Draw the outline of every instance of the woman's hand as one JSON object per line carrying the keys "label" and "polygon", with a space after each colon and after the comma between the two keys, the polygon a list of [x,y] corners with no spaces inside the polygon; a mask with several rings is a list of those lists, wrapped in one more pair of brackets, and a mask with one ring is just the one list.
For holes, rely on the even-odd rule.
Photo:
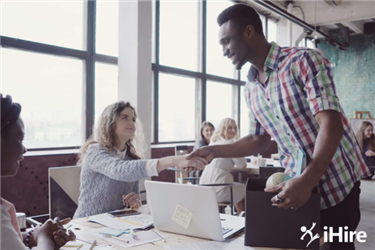
{"label": "woman's hand", "polygon": [[375,152],[371,150],[369,150],[365,152],[365,155],[369,157],[374,156],[375,156]]}
{"label": "woman's hand", "polygon": [[76,238],[75,234],[70,230],[68,230],[68,234],[66,229],[60,229],[57,231],[53,232],[54,239],[55,243],[55,249],[58,249],[65,245],[68,241],[74,241]]}
{"label": "woman's hand", "polygon": [[195,170],[203,170],[206,164],[207,165],[209,163],[205,158],[198,156],[193,157],[188,160],[186,157],[189,155],[184,155],[176,162],[176,166],[177,168],[190,171]]}
{"label": "woman's hand", "polygon": [[56,246],[53,233],[58,230],[63,228],[62,227],[62,226],[57,223],[56,219],[54,220],[49,219],[43,224],[41,224],[35,228],[29,239],[29,244],[30,248],[41,244],[44,246],[52,246],[50,245]]}
{"label": "woman's hand", "polygon": [[61,220],[57,217],[54,217],[56,218],[52,221],[55,223],[59,226],[60,229],[54,232],[53,233],[55,244],[55,249],[58,249],[65,245],[68,241],[74,241],[76,238],[75,234],[71,231],[69,230],[67,234],[67,230],[62,226],[65,225],[71,221],[71,218],[67,218],[63,220],[59,221]]}
{"label": "woman's hand", "polygon": [[138,209],[139,208],[141,204],[139,195],[138,195],[133,192],[132,192],[127,195],[123,195],[122,197],[123,201],[123,204],[125,207],[126,208]]}

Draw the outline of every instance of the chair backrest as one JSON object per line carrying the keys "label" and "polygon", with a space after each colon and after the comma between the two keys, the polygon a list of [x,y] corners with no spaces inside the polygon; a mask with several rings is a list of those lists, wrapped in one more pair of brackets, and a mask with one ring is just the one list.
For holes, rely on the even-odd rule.
{"label": "chair backrest", "polygon": [[71,166],[67,167],[57,167],[49,168],[49,213],[51,218],[58,217],[62,219],[69,217],[73,217],[74,213],[78,206],[78,202],[80,182],[80,177],[81,167],[75,166]]}
{"label": "chair backrest", "polygon": [[[180,170],[176,170],[175,173],[175,183],[179,183],[181,184],[189,182],[184,178],[188,177],[188,173],[185,171]],[[175,146],[175,156],[183,155],[188,154],[188,146],[186,145],[181,145],[179,146]]]}

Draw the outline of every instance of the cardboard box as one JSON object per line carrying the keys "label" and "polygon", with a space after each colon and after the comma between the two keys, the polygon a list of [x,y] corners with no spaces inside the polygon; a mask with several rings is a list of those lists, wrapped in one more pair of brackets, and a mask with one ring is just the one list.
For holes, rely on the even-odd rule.
{"label": "cardboard box", "polygon": [[[264,190],[267,179],[248,179],[246,187],[246,204],[245,245],[253,247],[269,247],[280,248],[303,249],[319,249],[319,237],[315,239],[316,235],[320,233],[320,194],[315,190],[305,205],[297,210],[287,209],[280,209],[276,206],[273,206],[270,199],[277,194],[264,192]],[[300,238],[304,235],[303,239]],[[311,228],[311,233],[309,233]]]}

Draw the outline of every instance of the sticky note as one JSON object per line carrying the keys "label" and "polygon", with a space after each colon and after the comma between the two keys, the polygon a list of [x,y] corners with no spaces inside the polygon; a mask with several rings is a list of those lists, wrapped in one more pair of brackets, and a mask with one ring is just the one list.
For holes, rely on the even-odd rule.
{"label": "sticky note", "polygon": [[173,215],[172,218],[172,220],[186,229],[187,229],[190,223],[193,216],[193,213],[187,209],[177,204]]}

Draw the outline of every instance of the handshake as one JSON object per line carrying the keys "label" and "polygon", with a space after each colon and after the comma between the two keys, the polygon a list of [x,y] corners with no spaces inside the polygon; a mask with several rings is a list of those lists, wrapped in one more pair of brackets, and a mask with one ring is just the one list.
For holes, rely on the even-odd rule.
{"label": "handshake", "polygon": [[198,170],[204,170],[205,166],[207,165],[213,160],[214,156],[209,147],[203,147],[196,150],[189,154],[185,155],[179,156],[180,157],[177,162],[176,167],[183,170],[188,172]]}

